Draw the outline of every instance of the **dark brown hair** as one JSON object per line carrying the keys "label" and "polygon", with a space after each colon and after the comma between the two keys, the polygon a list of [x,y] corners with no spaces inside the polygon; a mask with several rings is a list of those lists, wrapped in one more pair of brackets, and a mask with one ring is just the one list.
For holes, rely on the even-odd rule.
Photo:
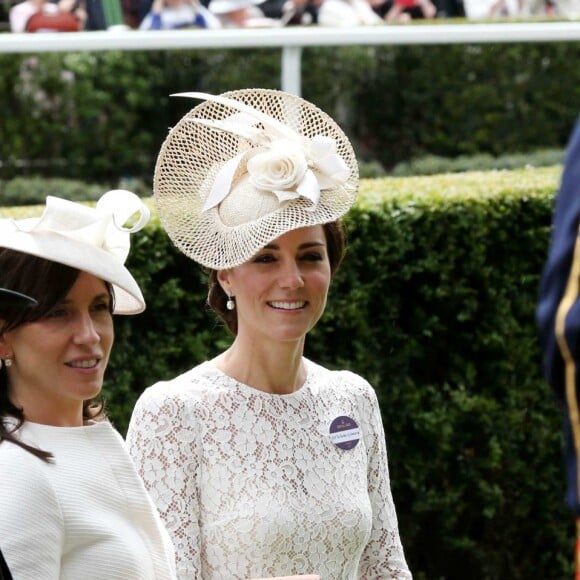
{"label": "dark brown hair", "polygon": [[[51,261],[13,250],[0,248],[0,287],[16,291],[32,297],[39,302],[36,306],[24,309],[12,306],[0,306],[0,335],[23,324],[40,320],[65,298],[79,276],[79,270]],[[13,404],[10,399],[8,374],[4,365],[0,372],[0,444],[5,440],[20,446],[41,459],[49,461],[52,456],[49,452],[32,447],[21,441],[13,435],[26,419],[22,409]],[[83,420],[98,419],[104,417],[104,405],[98,398],[83,402]],[[15,428],[4,420],[10,417],[15,418],[17,423]],[[111,298],[111,313],[113,309],[113,295],[111,286],[107,285]]]}
{"label": "dark brown hair", "polygon": [[[211,308],[225,324],[233,335],[237,335],[237,314],[235,310],[227,310],[226,305],[228,298],[217,279],[217,270],[208,269],[207,272],[209,277],[208,282],[209,288],[207,302]],[[346,236],[343,224],[339,221],[336,221],[323,224],[326,241],[328,255],[331,271],[332,277],[338,269],[344,258],[346,251]]]}

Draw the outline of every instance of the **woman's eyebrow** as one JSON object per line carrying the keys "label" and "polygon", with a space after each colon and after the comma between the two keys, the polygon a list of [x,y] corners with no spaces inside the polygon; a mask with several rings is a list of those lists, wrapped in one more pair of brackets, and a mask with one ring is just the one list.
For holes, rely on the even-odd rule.
{"label": "woman's eyebrow", "polygon": [[[91,303],[99,300],[107,299],[106,300],[110,299],[110,295],[106,292],[102,292],[104,293],[96,295],[91,299]],[[72,299],[68,298],[64,298],[64,299],[58,302],[57,305],[68,305],[74,302]]]}
{"label": "woman's eyebrow", "polygon": [[93,301],[100,300],[109,300],[110,298],[110,297],[109,293],[105,292],[104,293],[97,295],[93,298]]}

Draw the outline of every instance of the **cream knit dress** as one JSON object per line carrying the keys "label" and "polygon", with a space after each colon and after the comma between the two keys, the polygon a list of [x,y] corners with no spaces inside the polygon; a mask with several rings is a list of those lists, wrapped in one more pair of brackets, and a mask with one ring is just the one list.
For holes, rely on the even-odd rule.
{"label": "cream knit dress", "polygon": [[121,437],[107,421],[83,427],[68,428],[25,423],[18,432],[21,439],[54,455],[54,463],[47,463],[8,441],[0,444],[0,546],[15,580],[169,580],[175,578],[173,549],[168,535],[128,455]]}

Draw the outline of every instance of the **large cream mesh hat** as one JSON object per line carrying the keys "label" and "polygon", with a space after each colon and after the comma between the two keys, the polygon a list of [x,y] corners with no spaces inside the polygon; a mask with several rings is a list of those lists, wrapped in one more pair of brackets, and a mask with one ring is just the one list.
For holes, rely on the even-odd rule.
{"label": "large cream mesh hat", "polygon": [[202,93],[184,93],[177,95],[204,100],[186,114],[170,132],[160,151],[155,168],[154,196],[162,224],[174,244],[186,255],[207,268],[218,270],[234,267],[248,260],[267,244],[290,230],[334,221],[344,215],[354,203],[358,185],[358,169],[354,151],[347,137],[334,120],[316,106],[301,98],[281,91],[261,89],[244,89],[215,96]]}

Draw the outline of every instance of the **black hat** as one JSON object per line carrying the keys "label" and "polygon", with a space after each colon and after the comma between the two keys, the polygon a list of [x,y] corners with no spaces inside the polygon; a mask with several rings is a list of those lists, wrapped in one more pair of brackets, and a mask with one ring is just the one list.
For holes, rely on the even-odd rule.
{"label": "black hat", "polygon": [[28,296],[11,290],[0,288],[0,305],[7,305],[14,306],[19,305],[23,307],[32,306],[37,304],[36,300]]}

